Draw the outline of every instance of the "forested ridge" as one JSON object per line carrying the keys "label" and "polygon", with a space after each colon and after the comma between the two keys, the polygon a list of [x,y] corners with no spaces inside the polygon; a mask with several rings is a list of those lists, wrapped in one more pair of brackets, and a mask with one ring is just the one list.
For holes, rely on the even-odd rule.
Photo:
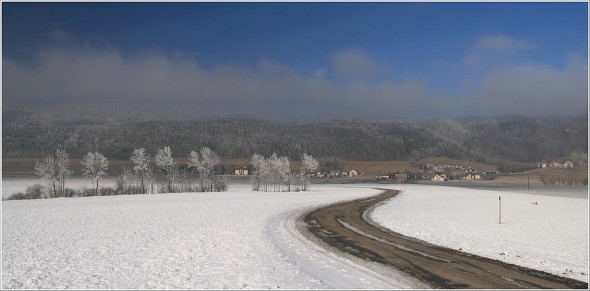
{"label": "forested ridge", "polygon": [[424,158],[442,156],[494,164],[501,160],[529,163],[587,153],[588,128],[587,114],[564,118],[540,118],[513,116],[414,121],[377,122],[347,119],[320,119],[283,122],[249,117],[199,117],[193,114],[151,109],[93,109],[49,108],[45,109],[3,109],[3,157],[41,157],[63,147],[73,158],[82,157],[87,151],[97,151],[112,159],[128,159],[133,149],[143,147],[152,154],[166,145],[174,149],[175,156],[185,156],[192,150],[207,146],[226,158],[248,158],[256,153],[266,156],[276,153],[297,161],[305,151],[317,157],[336,157],[344,159],[376,161],[389,160],[416,160]]}

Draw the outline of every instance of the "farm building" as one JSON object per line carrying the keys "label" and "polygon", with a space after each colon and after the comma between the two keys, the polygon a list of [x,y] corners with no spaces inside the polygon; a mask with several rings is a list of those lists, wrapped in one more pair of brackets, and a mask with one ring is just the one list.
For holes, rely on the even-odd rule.
{"label": "farm building", "polygon": [[376,174],[376,179],[379,180],[385,180],[389,179],[389,174],[382,171]]}
{"label": "farm building", "polygon": [[248,171],[247,167],[241,167],[237,169],[236,170],[235,168],[234,175],[241,176],[246,176],[248,175]]}
{"label": "farm building", "polygon": [[481,179],[481,175],[474,173],[468,173],[462,178],[465,180],[479,180]]}

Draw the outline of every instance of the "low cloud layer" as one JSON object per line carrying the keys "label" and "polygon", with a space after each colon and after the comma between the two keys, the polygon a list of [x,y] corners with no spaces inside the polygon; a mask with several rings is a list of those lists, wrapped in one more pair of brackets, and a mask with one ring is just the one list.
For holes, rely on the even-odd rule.
{"label": "low cloud layer", "polygon": [[378,67],[376,61],[367,53],[360,49],[350,48],[337,53],[331,58],[331,61],[334,72],[339,76],[350,78],[360,78],[370,76],[374,74],[378,71]]}
{"label": "low cloud layer", "polygon": [[521,39],[514,38],[506,35],[498,34],[492,35],[484,35],[479,38],[475,45],[476,49],[490,50],[505,51],[524,50],[533,49],[537,47],[537,45],[529,41]]}
{"label": "low cloud layer", "polygon": [[[587,59],[573,56],[566,67],[560,68],[534,63],[496,67],[490,70],[476,87],[476,92],[468,96],[443,96],[423,80],[366,82],[361,78],[376,71],[377,63],[368,53],[355,49],[344,50],[331,58],[332,69],[321,69],[310,75],[301,74],[276,60],[261,58],[256,67],[221,65],[211,68],[202,68],[196,59],[185,56],[173,56],[156,52],[135,56],[126,56],[115,48],[99,48],[78,45],[41,50],[33,62],[22,62],[7,58],[3,58],[3,105],[89,104],[159,106],[191,108],[197,111],[228,113],[286,112],[293,113],[373,113],[412,118],[423,118],[477,115],[518,114],[531,115],[560,114],[578,114],[587,110]],[[328,77],[333,75],[353,78],[349,82],[335,81]]]}

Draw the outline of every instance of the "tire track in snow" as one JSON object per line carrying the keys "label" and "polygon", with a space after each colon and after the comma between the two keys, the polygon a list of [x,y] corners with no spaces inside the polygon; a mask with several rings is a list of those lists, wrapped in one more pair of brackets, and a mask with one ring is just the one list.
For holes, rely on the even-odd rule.
{"label": "tire track in snow", "polygon": [[323,242],[318,240],[310,233],[305,233],[305,224],[299,219],[303,213],[308,212],[314,208],[307,208],[304,210],[288,211],[267,221],[265,234],[277,249],[285,261],[295,266],[299,271],[307,276],[309,282],[314,282],[315,288],[344,289],[357,288],[388,289],[427,288],[428,286],[401,272],[394,272],[376,264],[363,261],[351,256],[345,258],[347,254],[339,254],[326,251],[327,245],[320,246]]}
{"label": "tire track in snow", "polygon": [[433,245],[380,228],[366,221],[363,215],[368,211],[380,203],[397,195],[400,191],[381,189],[385,191],[374,197],[358,199],[347,202],[338,203],[317,209],[301,217],[306,224],[307,230],[323,241],[342,251],[368,261],[380,263],[384,265],[407,273],[435,288],[484,288],[488,289],[503,288],[555,288],[559,289],[580,288],[589,288],[587,283],[547,273],[449,249]]}

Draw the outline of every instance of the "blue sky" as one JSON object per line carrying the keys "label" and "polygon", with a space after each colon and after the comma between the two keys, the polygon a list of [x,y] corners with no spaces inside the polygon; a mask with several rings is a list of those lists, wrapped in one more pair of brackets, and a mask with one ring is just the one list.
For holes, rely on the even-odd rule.
{"label": "blue sky", "polygon": [[144,3],[3,3],[3,103],[8,105],[37,104],[92,104],[111,103],[188,107],[232,113],[281,112],[301,113],[346,112],[376,113],[418,118],[477,115],[521,114],[526,115],[575,114],[587,111],[588,11],[585,3]]}

